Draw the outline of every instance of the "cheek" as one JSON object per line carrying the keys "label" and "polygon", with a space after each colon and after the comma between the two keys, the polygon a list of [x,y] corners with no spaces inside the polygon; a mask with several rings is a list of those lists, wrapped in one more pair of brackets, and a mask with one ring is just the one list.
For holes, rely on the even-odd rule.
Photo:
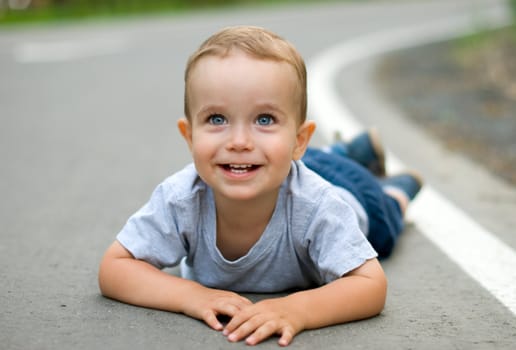
{"label": "cheek", "polygon": [[205,158],[209,156],[213,147],[211,147],[208,143],[204,141],[205,142],[194,142],[192,145],[192,153],[195,158]]}
{"label": "cheek", "polygon": [[207,181],[207,179],[214,155],[213,154],[213,147],[211,147],[205,142],[194,142],[191,150],[194,163],[197,170],[199,174],[204,181]]}
{"label": "cheek", "polygon": [[269,151],[269,155],[277,162],[289,163],[293,158],[293,153],[295,145],[291,140],[290,142],[290,137],[286,136],[285,137],[268,140],[268,142],[265,142],[265,147],[267,147]]}
{"label": "cheek", "polygon": [[210,156],[214,148],[209,142],[209,138],[203,137],[200,135],[193,135],[191,149],[192,156],[196,161],[201,159],[204,163]]}

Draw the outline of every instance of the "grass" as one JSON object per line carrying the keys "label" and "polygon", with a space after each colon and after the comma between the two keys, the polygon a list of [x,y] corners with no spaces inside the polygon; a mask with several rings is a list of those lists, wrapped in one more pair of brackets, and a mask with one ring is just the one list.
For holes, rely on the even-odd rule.
{"label": "grass", "polygon": [[476,33],[456,39],[453,43],[452,53],[455,59],[461,62],[466,62],[480,53],[492,52],[500,48],[508,48],[516,46],[516,25],[512,25],[504,28],[494,30],[480,31]]}
{"label": "grass", "polygon": [[282,0],[278,1],[270,0],[159,0],[91,0],[47,1],[50,5],[42,6],[31,6],[26,9],[17,10],[6,8],[7,0],[0,0],[0,26],[15,25],[21,25],[31,23],[41,23],[118,17],[123,17],[146,14],[180,13],[202,9],[213,9],[228,8],[238,6],[270,6],[288,3],[313,2],[313,0]]}
{"label": "grass", "polygon": [[[476,51],[487,50],[494,46],[507,45],[514,45],[516,42],[516,24],[514,23],[511,25],[504,28],[492,30],[480,30],[476,33],[460,38],[455,41],[455,45],[456,53],[460,55],[464,54],[473,53]],[[508,4],[512,14],[513,19],[516,19],[516,0],[510,0]]]}

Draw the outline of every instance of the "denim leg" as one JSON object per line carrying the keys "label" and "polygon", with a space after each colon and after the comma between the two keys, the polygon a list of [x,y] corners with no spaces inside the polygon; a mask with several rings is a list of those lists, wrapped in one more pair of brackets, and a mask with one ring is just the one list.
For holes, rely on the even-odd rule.
{"label": "denim leg", "polygon": [[328,149],[328,153],[348,158],[350,157],[349,153],[348,146],[346,143],[342,142],[337,142],[327,147],[329,148]]}
{"label": "denim leg", "polygon": [[308,148],[302,159],[306,166],[315,172],[320,176],[334,185],[341,187],[349,191],[360,202],[367,214],[369,221],[369,231],[367,235],[368,240],[378,253],[381,258],[385,258],[391,254],[397,239],[403,228],[403,220],[400,208],[396,200],[384,193],[377,179],[366,169],[354,161],[338,155],[327,153],[315,148]]}

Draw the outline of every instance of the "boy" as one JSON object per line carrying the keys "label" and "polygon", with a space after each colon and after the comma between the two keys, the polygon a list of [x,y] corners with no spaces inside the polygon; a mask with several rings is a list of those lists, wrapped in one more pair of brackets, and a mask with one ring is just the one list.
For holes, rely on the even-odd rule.
{"label": "boy", "polygon": [[[136,305],[182,313],[203,321],[233,342],[245,339],[247,344],[254,345],[275,334],[280,334],[279,344],[286,347],[300,331],[374,316],[382,311],[386,296],[386,280],[374,250],[359,227],[359,221],[371,235],[367,194],[353,183],[350,188],[332,186],[301,163],[316,124],[306,120],[306,73],[303,60],[291,44],[272,33],[258,27],[231,27],[214,34],[189,58],[185,74],[185,118],[178,121],[178,127],[192,154],[194,163],[164,181],[154,192],[149,202],[132,216],[107,251],[100,265],[99,284],[103,295]],[[369,163],[368,153],[377,164],[381,154],[366,142],[375,140],[369,133],[348,144],[340,143],[327,152],[310,149],[304,159],[314,169],[330,179],[350,167],[352,175],[374,177],[347,156]],[[401,221],[402,209],[413,195],[403,193],[405,183],[414,184],[413,177],[385,178],[393,196],[387,196],[377,184],[375,195],[396,203],[396,220]],[[272,298],[254,303],[236,293],[243,292],[277,292],[296,291],[284,297]],[[161,268],[178,265],[182,259],[182,278],[166,274]],[[224,327],[217,316],[227,316],[230,320]],[[352,152],[353,148],[366,150],[365,154]]]}

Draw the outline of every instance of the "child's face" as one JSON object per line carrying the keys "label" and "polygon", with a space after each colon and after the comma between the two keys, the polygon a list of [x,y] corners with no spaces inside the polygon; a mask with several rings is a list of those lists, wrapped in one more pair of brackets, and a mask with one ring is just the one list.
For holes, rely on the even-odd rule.
{"label": "child's face", "polygon": [[229,199],[246,200],[269,195],[276,195],[282,182],[288,174],[291,166],[291,159],[301,159],[315,126],[312,121],[300,125],[297,78],[294,69],[286,63],[254,58],[238,50],[233,50],[227,57],[208,56],[200,59],[191,72],[188,87],[189,91],[190,121],[183,119],[179,122],[179,129],[189,145],[198,172],[203,180],[213,189],[215,194]]}

